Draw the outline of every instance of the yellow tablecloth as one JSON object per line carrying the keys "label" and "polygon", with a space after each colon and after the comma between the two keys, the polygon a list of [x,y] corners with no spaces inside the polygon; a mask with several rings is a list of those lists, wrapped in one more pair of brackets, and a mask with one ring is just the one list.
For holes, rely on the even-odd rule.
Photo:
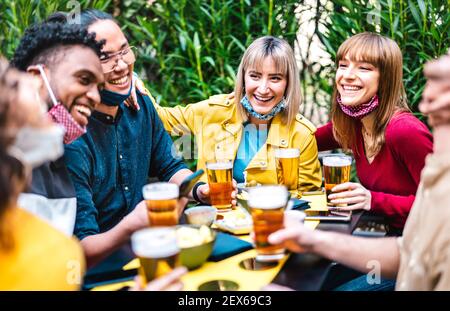
{"label": "yellow tablecloth", "polygon": [[[287,255],[279,262],[277,266],[270,269],[258,271],[250,271],[242,268],[238,265],[242,260],[256,256],[256,251],[253,249],[218,262],[207,262],[201,267],[186,274],[182,279],[185,290],[192,291],[198,290],[199,285],[212,280],[228,280],[236,282],[239,286],[239,290],[247,291],[258,290],[263,286],[269,284],[275,277],[283,266],[289,255]],[[301,198],[310,201],[311,209],[316,210],[323,210],[326,206],[326,202],[325,195],[317,195],[305,196]],[[117,290],[125,286],[134,286],[134,281],[125,282],[96,287],[92,290],[105,291],[112,291]],[[122,268],[125,270],[139,268],[139,261],[136,258]],[[305,225],[313,229],[317,227],[320,221],[306,221]],[[241,238],[250,242],[250,237],[248,235]]]}

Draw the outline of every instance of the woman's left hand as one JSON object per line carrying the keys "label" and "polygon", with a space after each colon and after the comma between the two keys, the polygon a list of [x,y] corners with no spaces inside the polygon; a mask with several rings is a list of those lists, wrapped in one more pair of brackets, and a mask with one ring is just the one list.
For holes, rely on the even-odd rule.
{"label": "woman's left hand", "polygon": [[333,204],[347,204],[347,206],[340,206],[336,209],[343,210],[357,210],[362,209],[367,211],[371,209],[371,192],[364,187],[358,183],[347,182],[342,184],[337,185],[331,190],[335,193],[329,195],[328,198],[332,201],[329,201]]}

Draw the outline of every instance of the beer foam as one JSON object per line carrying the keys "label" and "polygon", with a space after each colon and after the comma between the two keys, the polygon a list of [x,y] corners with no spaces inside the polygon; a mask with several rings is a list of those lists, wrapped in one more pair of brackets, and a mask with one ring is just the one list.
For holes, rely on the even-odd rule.
{"label": "beer foam", "polygon": [[143,187],[143,195],[144,199],[149,200],[162,200],[177,199],[179,195],[179,188],[177,184],[171,183],[160,182],[158,183],[148,184]]}
{"label": "beer foam", "polygon": [[327,156],[323,158],[323,165],[328,166],[338,167],[342,167],[351,165],[352,160],[351,157],[345,156]]}
{"label": "beer foam", "polygon": [[231,161],[227,162],[221,162],[207,163],[206,166],[208,169],[213,170],[218,170],[231,169],[233,165]]}
{"label": "beer foam", "polygon": [[131,237],[132,249],[136,256],[148,258],[162,258],[171,256],[179,252],[179,248],[177,243],[176,232],[174,228],[162,228],[149,228],[137,231]]}
{"label": "beer foam", "polygon": [[253,187],[248,190],[249,194],[248,205],[251,207],[262,209],[273,209],[282,207],[286,206],[288,198],[288,192],[285,186],[279,185],[275,185],[273,186],[269,186]]}
{"label": "beer foam", "polygon": [[300,155],[300,150],[295,148],[289,148],[287,149],[276,149],[275,152],[275,157],[280,158],[298,158]]}

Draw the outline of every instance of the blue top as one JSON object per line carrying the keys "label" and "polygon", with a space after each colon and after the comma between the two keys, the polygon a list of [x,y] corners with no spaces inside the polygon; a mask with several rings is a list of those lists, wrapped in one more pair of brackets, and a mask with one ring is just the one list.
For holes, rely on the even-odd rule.
{"label": "blue top", "polygon": [[142,199],[142,188],[147,183],[149,177],[157,177],[163,181],[167,181],[178,171],[186,167],[181,158],[175,158],[172,152],[173,142],[165,130],[149,97],[138,93],[138,101],[141,109],[137,111],[120,104],[116,118],[96,111],[91,115],[87,129],[87,133],[69,145],[65,146],[65,161],[75,188],[77,197],[77,215],[74,234],[81,240],[87,236],[105,232],[112,228],[126,215],[131,212]]}
{"label": "blue top", "polygon": [[239,183],[244,183],[244,172],[249,163],[260,149],[266,142],[268,133],[267,126],[262,125],[257,129],[256,125],[249,123],[243,123],[244,127],[239,146],[237,152],[236,158],[234,162],[233,169],[233,178]]}

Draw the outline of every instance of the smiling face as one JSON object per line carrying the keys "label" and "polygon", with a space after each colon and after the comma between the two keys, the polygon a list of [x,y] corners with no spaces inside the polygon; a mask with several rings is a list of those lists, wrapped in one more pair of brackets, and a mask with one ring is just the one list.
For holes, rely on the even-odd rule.
{"label": "smiling face", "polygon": [[[111,55],[129,47],[128,41],[118,25],[113,20],[99,20],[89,26],[88,31],[96,33],[96,41],[104,40],[106,41],[102,51],[107,55]],[[116,65],[113,71],[105,73],[105,89],[122,94],[127,94],[130,88],[132,79],[133,69],[133,64],[128,65],[122,58],[118,57]]]}
{"label": "smiling face", "polygon": [[64,52],[64,56],[50,71],[48,78],[52,89],[56,97],[69,111],[74,119],[80,126],[85,127],[88,122],[88,118],[95,107],[100,101],[100,96],[98,88],[99,84],[102,84],[104,80],[100,60],[93,50],[87,47],[81,46],[74,46],[69,48]]}
{"label": "smiling face", "polygon": [[380,77],[379,69],[370,63],[362,61],[351,60],[347,55],[339,61],[335,80],[337,89],[341,97],[342,103],[347,106],[357,106],[366,103],[377,93],[379,84],[379,75]]}
{"label": "smiling face", "polygon": [[257,113],[266,114],[270,112],[283,98],[287,85],[287,78],[285,74],[278,71],[271,57],[266,57],[260,67],[261,68],[248,68],[245,73],[245,89],[246,95],[252,107]]}

